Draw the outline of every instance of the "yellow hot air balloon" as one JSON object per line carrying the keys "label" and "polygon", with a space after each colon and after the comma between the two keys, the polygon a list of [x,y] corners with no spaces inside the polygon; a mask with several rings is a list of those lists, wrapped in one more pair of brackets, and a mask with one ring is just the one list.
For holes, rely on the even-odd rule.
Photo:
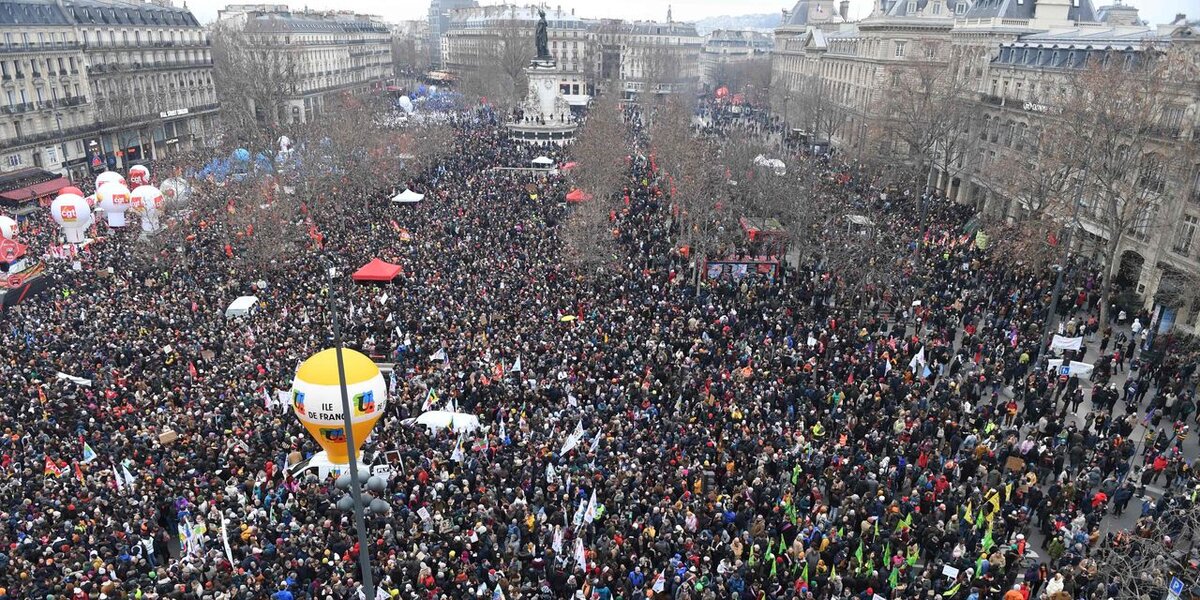
{"label": "yellow hot air balloon", "polygon": [[[347,464],[349,460],[346,443],[341,396],[335,349],[326,349],[306,359],[297,369],[292,388],[292,408],[299,420],[325,451],[330,462],[336,464]],[[354,350],[342,349],[347,389],[350,402],[351,419],[356,452],[382,415],[387,404],[387,386],[379,369],[368,357]]]}

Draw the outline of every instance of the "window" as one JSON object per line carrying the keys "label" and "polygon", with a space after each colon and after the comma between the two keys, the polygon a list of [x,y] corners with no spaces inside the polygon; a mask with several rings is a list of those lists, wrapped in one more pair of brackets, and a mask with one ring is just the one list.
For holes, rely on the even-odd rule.
{"label": "window", "polygon": [[935,15],[940,15],[941,11],[941,3],[939,2],[935,2],[932,7],[932,14]]}
{"label": "window", "polygon": [[898,41],[895,44],[895,52],[894,56],[897,58],[903,58],[905,49],[906,42]]}
{"label": "window", "polygon": [[[6,160],[7,166],[12,167],[18,167],[22,164],[21,155],[17,154],[7,155]],[[18,130],[17,137],[20,137],[20,134]]]}
{"label": "window", "polygon": [[1189,214],[1185,214],[1176,227],[1172,251],[1178,254],[1186,256],[1190,254],[1192,243],[1196,232],[1199,219],[1195,216]]}
{"label": "window", "polygon": [[931,44],[925,44],[925,52],[924,54],[926,59],[934,59],[936,51],[935,47]]}
{"label": "window", "polygon": [[912,15],[916,13],[917,9],[917,2],[914,0],[909,0],[907,7],[907,14]]}
{"label": "window", "polygon": [[967,10],[967,6],[966,2],[961,1],[956,4],[955,13],[957,15],[961,15],[965,14]]}

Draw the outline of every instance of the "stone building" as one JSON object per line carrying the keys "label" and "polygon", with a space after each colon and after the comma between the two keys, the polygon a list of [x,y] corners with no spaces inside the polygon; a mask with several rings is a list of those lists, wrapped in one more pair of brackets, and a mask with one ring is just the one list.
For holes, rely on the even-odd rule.
{"label": "stone building", "polygon": [[741,64],[758,59],[768,60],[773,43],[771,36],[756,31],[741,30],[715,30],[705,37],[700,60],[701,83],[708,88],[713,88],[722,83],[727,71]]}
{"label": "stone building", "polygon": [[208,40],[196,19],[186,8],[176,7],[166,1],[138,3],[115,0],[8,0],[0,3],[0,171],[39,167],[77,179],[106,168],[126,168],[133,163],[185,150],[203,141],[214,127],[217,110]]}
{"label": "stone building", "polygon": [[[276,74],[288,84],[268,101],[276,106],[251,106],[260,121],[276,120],[281,123],[304,123],[320,115],[335,98],[344,94],[360,94],[382,89],[395,81],[391,32],[377,17],[342,11],[292,11],[285,5],[253,5],[245,7],[228,6],[220,15],[216,25],[238,33],[239,50],[255,55],[268,56],[279,64],[283,72]],[[246,102],[255,103],[253,97]]]}
{"label": "stone building", "polygon": [[700,77],[700,58],[703,42],[693,24],[675,22],[668,11],[667,22],[602,20],[593,27],[599,52],[600,80],[627,99],[633,99],[644,93],[694,93],[698,88]]}

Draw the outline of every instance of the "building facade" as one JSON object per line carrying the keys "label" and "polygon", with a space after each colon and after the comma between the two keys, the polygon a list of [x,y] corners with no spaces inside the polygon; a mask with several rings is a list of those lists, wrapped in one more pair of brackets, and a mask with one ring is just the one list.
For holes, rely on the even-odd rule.
{"label": "building facade", "polygon": [[175,7],[168,2],[136,3],[113,0],[26,0],[0,3],[0,171],[37,167],[78,179],[107,168],[127,168],[130,164],[186,150],[203,140],[214,127],[217,110],[208,41],[194,16],[185,8]]}
{"label": "building facade", "polygon": [[[499,69],[515,72],[524,69],[534,54],[534,33],[540,18],[536,8],[511,5],[494,5],[453,10],[442,38],[442,68],[462,78]],[[560,9],[546,10],[548,49],[558,66],[560,91],[574,104],[586,104],[588,96],[594,93],[594,43],[586,22],[570,11]]]}
{"label": "building facade", "polygon": [[[1135,10],[1120,3],[1098,9],[1085,0],[881,0],[867,19],[847,25],[829,16],[831,5],[824,0],[800,0],[786,24],[778,29],[772,59],[772,109],[801,135],[827,136],[835,147],[847,153],[881,153],[896,161],[928,163],[904,146],[875,147],[873,134],[896,117],[895,97],[904,93],[906,78],[929,66],[956,83],[954,97],[945,99],[965,114],[959,131],[943,138],[963,149],[954,161],[933,162],[928,182],[953,200],[970,205],[986,217],[1004,220],[1020,218],[1032,209],[1021,202],[1012,175],[1037,148],[1040,132],[1055,127],[1050,95],[1093,56],[1099,61],[1114,53],[1133,61],[1148,48],[1181,47],[1200,63],[1200,29],[1182,17],[1171,25],[1155,28],[1141,25]],[[1170,177],[1143,177],[1131,157],[1130,175],[1153,196],[1155,227],[1134,226],[1133,234],[1121,236],[1119,279],[1172,321],[1193,328],[1200,318],[1200,301],[1179,291],[1200,275],[1200,236],[1200,163],[1174,170]],[[1166,123],[1147,151],[1164,156],[1196,156],[1200,123],[1200,90],[1194,80],[1177,83],[1161,117]],[[1098,257],[1108,239],[1096,216],[1083,209],[1081,234],[1072,241],[1083,255]],[[822,18],[814,24],[806,20],[814,14]]]}
{"label": "building facade", "polygon": [[701,84],[711,89],[721,83],[726,70],[756,59],[769,59],[773,43],[771,36],[756,31],[736,30],[715,30],[705,37],[700,60]]}
{"label": "building facade", "polygon": [[305,123],[322,114],[333,100],[345,94],[360,94],[382,89],[394,83],[395,75],[392,57],[392,33],[377,17],[342,11],[292,11],[285,5],[264,5],[242,10],[232,6],[223,11],[217,25],[235,32],[239,50],[278,63],[278,72],[269,75],[279,78],[282,89],[268,97],[247,98],[259,122]]}
{"label": "building facade", "polygon": [[700,57],[704,42],[692,24],[675,22],[668,11],[667,22],[603,20],[593,25],[596,42],[600,86],[607,86],[627,99],[634,99],[643,93],[693,93],[698,89],[700,80]]}
{"label": "building facade", "polygon": [[442,39],[444,34],[448,29],[452,11],[460,9],[475,7],[479,4],[474,0],[431,0],[428,15],[428,40],[426,46],[428,53],[428,61],[431,69],[442,69]]}

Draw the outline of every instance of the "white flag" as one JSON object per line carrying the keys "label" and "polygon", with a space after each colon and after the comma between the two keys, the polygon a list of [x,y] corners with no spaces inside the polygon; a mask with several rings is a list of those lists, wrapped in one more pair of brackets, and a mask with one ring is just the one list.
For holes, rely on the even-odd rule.
{"label": "white flag", "polygon": [[397,378],[396,373],[393,366],[393,371],[390,371],[390,378],[389,393],[393,395],[396,393],[397,385]]}
{"label": "white flag", "polygon": [[510,372],[520,372],[522,369],[520,356],[518,356],[513,364],[510,369]]}
{"label": "white flag", "polygon": [[665,589],[665,577],[664,572],[659,572],[659,573],[654,582],[652,589],[652,591],[656,593],[662,593]]}
{"label": "white flag", "polygon": [[600,441],[602,437],[601,433],[598,430],[592,442],[589,450],[589,454],[595,454],[599,447]]}
{"label": "white flag", "polygon": [[584,431],[582,425],[582,421],[580,420],[575,429],[566,439],[559,453],[560,455],[564,455],[577,446],[584,436]]}
{"label": "white flag", "polygon": [[272,407],[273,403],[270,395],[264,386],[263,390],[264,404],[264,410],[270,411]]}
{"label": "white flag", "polygon": [[464,458],[463,449],[462,451],[463,434],[460,434],[453,450],[451,457],[451,459],[457,462],[463,462]]}
{"label": "white flag", "polygon": [[552,463],[547,463],[546,472],[546,477],[547,483],[552,483],[556,476],[556,473]]}
{"label": "white flag", "polygon": [[506,432],[505,423],[502,417],[499,423],[499,440],[503,443],[506,437],[507,437]]}
{"label": "white flag", "polygon": [[582,538],[576,538],[575,551],[575,559],[579,567],[586,572],[587,568],[587,563],[585,550]]}
{"label": "white flag", "polygon": [[923,366],[926,364],[925,353],[925,348],[922,346],[918,353],[912,358],[909,364],[910,370],[915,374],[919,374],[920,372],[918,365]]}
{"label": "white flag", "polygon": [[117,470],[116,465],[112,465],[112,471],[117,491],[119,492],[123,491],[123,485],[124,483],[121,475]]}
{"label": "white flag", "polygon": [[578,529],[582,524],[585,512],[586,512],[586,499],[581,498],[577,509],[573,519],[573,528]]}
{"label": "white flag", "polygon": [[232,564],[234,562],[227,534],[228,531],[226,519],[224,514],[220,512],[221,522],[221,527],[222,539],[225,553],[229,562]]}
{"label": "white flag", "polygon": [[130,487],[131,491],[134,490],[135,484],[135,480],[127,468],[122,464],[122,470],[126,484]]}
{"label": "white flag", "polygon": [[429,361],[434,362],[445,362],[449,359],[445,348],[441,348],[435,353],[429,357]]}
{"label": "white flag", "polygon": [[592,489],[591,495],[584,513],[584,520],[590,524],[596,519],[596,494],[595,489]]}
{"label": "white flag", "polygon": [[813,347],[817,346],[818,342],[818,340],[810,334],[809,333],[807,340],[807,344],[809,347]]}
{"label": "white flag", "polygon": [[557,554],[561,554],[564,537],[564,529],[560,526],[555,526],[555,532],[553,538],[552,547],[556,555]]}

